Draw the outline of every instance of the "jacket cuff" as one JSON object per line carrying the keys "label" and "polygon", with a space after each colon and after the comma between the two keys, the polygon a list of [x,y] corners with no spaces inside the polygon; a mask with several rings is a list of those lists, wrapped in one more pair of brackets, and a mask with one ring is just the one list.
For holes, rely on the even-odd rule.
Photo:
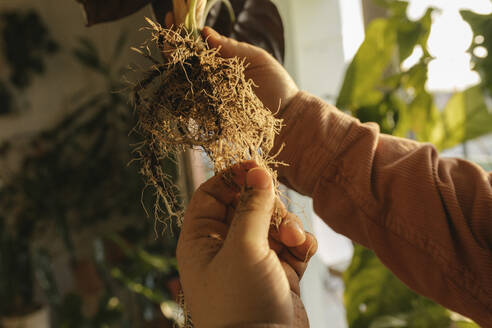
{"label": "jacket cuff", "polygon": [[312,196],[317,182],[322,175],[326,176],[331,165],[338,154],[339,146],[349,133],[351,128],[358,120],[340,111],[333,106],[329,105],[319,98],[301,90],[290,102],[287,107],[281,114],[284,126],[276,139],[274,154],[282,149],[276,159],[285,163],[289,166],[277,166],[280,181],[302,194]]}

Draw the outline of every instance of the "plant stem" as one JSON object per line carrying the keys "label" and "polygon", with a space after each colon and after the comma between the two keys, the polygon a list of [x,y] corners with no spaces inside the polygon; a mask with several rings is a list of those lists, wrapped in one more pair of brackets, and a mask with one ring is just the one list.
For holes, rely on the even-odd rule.
{"label": "plant stem", "polygon": [[200,22],[200,28],[203,28],[205,25],[206,19],[208,16],[211,10],[218,2],[222,2],[226,7],[227,9],[232,23],[234,23],[236,19],[233,7],[229,0],[208,0],[202,20],[202,22]]}
{"label": "plant stem", "polygon": [[199,33],[197,24],[196,20],[196,16],[197,0],[191,0],[191,2],[190,7],[185,19],[185,28],[193,35],[196,40],[200,37],[200,33]]}

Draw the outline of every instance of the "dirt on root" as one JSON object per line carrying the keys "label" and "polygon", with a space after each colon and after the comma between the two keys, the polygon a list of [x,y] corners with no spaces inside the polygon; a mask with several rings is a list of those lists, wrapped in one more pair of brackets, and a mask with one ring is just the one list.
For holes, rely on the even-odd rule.
{"label": "dirt on root", "polygon": [[[275,186],[278,193],[277,174],[270,167],[279,164],[270,153],[274,144],[274,139],[281,129],[282,121],[275,118],[270,109],[266,108],[255,94],[253,81],[246,79],[244,72],[248,65],[243,58],[221,58],[218,50],[209,48],[205,41],[195,39],[182,28],[170,30],[152,22],[152,39],[136,50],[152,62],[151,66],[142,80],[134,85],[134,96],[135,108],[138,121],[136,129],[143,139],[135,150],[136,157],[141,163],[141,174],[145,177],[147,184],[155,190],[156,200],[154,210],[155,217],[165,222],[171,217],[181,220],[182,214],[177,195],[177,190],[171,178],[162,168],[161,160],[171,155],[193,148],[200,148],[210,157],[216,173],[227,169],[237,163],[247,160],[254,160],[262,167],[268,170],[274,179]],[[151,43],[155,43],[160,51],[158,59],[152,56],[150,49]]]}

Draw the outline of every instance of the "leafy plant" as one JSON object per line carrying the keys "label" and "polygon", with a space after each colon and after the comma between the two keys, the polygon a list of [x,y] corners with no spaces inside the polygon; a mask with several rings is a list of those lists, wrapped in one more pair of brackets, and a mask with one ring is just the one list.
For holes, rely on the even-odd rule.
{"label": "leafy plant", "polygon": [[52,55],[58,51],[58,45],[52,38],[47,28],[37,13],[33,10],[29,10],[25,12],[19,11],[14,11],[2,13],[0,17],[2,24],[0,24],[0,42],[3,47],[4,57],[9,69],[9,81],[0,81],[0,114],[7,114],[13,112],[15,107],[13,89],[23,90],[29,86],[34,75],[42,75],[45,69],[45,57]]}
{"label": "leafy plant", "polygon": [[5,52],[5,58],[11,69],[10,80],[17,88],[24,88],[29,84],[33,74],[42,74],[45,68],[44,60],[44,56],[52,54],[58,50],[58,45],[51,37],[48,30],[37,13],[33,10],[29,10],[25,13],[19,12],[8,12],[1,15],[3,23],[2,36]]}
{"label": "leafy plant", "polygon": [[[0,210],[2,227],[0,237],[0,297],[13,302],[1,302],[0,315],[20,313],[34,307],[34,275],[40,266],[36,256],[40,246],[35,242],[57,231],[71,257],[71,265],[77,264],[77,250],[72,235],[103,221],[118,220],[125,218],[135,218],[134,227],[145,226],[145,221],[140,219],[143,213],[141,201],[146,201],[141,192],[142,182],[137,172],[126,165],[131,161],[130,146],[134,141],[128,133],[135,124],[131,111],[125,97],[117,91],[124,87],[121,81],[122,71],[117,65],[117,59],[126,41],[124,35],[116,43],[111,65],[102,60],[92,43],[86,39],[80,39],[79,45],[74,51],[74,55],[82,65],[98,74],[107,87],[93,94],[81,93],[71,100],[78,103],[72,111],[52,128],[32,136],[10,139],[1,148],[4,162],[0,174],[2,184],[0,188]],[[176,164],[170,161],[164,164],[168,171],[176,177]],[[16,168],[8,169],[13,157],[23,154],[20,164],[14,161]],[[45,283],[43,288],[46,293],[56,294],[51,283]],[[53,303],[59,302],[54,296]],[[48,277],[44,274],[38,277]]]}
{"label": "leafy plant", "polygon": [[[462,10],[461,15],[466,22],[470,25],[474,34],[474,38],[469,51],[472,56],[472,62],[474,66],[473,68],[480,74],[482,82],[482,86],[489,92],[489,97],[492,92],[492,56],[490,56],[490,51],[492,48],[492,14],[484,15],[479,14],[466,10]],[[486,52],[481,55],[476,51],[480,48]]]}
{"label": "leafy plant", "polygon": [[[205,15],[206,19],[205,25],[210,26],[227,36],[262,47],[282,62],[284,57],[284,31],[281,17],[274,3],[269,0],[207,0],[208,15]],[[136,12],[146,5],[151,5],[159,22],[163,25],[165,14],[173,10],[173,0],[140,0],[136,1],[128,0],[115,0],[102,2],[95,0],[76,0],[83,4],[88,26],[96,24],[120,19]]]}
{"label": "leafy plant", "polygon": [[[464,142],[492,132],[492,113],[488,107],[486,99],[491,89],[490,68],[490,57],[473,57],[474,68],[483,76],[481,84],[453,94],[443,109],[437,107],[433,96],[425,88],[429,63],[432,58],[427,50],[427,41],[432,24],[432,7],[417,21],[410,21],[406,15],[408,3],[404,1],[379,0],[388,12],[388,18],[375,19],[367,28],[365,40],[348,68],[337,102],[338,107],[349,111],[363,122],[371,121],[379,123],[382,132],[404,137],[410,137],[425,142],[431,142],[439,149],[449,148]],[[365,327],[467,327],[477,326],[463,318],[457,318],[447,310],[410,290],[382,265],[374,253],[357,245],[352,262],[344,276],[346,286],[345,299],[348,323],[351,328]],[[463,18],[468,21],[477,37],[470,50],[472,52],[479,46],[491,51],[490,34],[491,15],[480,15],[467,11],[462,11]],[[415,47],[421,47],[423,55],[415,65],[404,71],[400,65],[414,51]]]}

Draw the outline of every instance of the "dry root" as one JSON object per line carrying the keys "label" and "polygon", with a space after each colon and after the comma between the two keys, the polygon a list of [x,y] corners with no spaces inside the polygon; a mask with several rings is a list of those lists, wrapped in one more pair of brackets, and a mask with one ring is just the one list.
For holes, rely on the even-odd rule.
{"label": "dry root", "polygon": [[281,129],[281,120],[275,118],[270,110],[264,107],[253,91],[253,81],[245,79],[244,71],[247,66],[244,60],[237,58],[221,58],[217,49],[210,49],[207,44],[188,35],[182,27],[175,30],[164,29],[157,24],[152,23],[152,42],[156,43],[162,53],[159,60],[152,57],[148,43],[142,45],[138,51],[152,62],[152,67],[134,87],[135,107],[138,120],[137,130],[145,139],[135,150],[138,158],[141,162],[141,172],[146,179],[148,185],[156,190],[156,205],[154,210],[155,218],[176,217],[179,221],[182,217],[175,187],[171,179],[161,167],[161,159],[185,150],[200,147],[210,157],[216,173],[226,169],[239,162],[252,159],[271,173],[278,188],[276,173],[270,167],[274,164],[278,164],[270,153],[274,144],[274,139]]}

